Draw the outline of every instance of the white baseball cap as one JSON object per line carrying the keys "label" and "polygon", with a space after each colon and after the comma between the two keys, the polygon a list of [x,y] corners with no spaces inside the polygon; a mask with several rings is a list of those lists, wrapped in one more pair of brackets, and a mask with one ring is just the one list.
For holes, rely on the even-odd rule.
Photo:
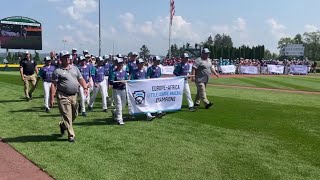
{"label": "white baseball cap", "polygon": [[80,58],[80,61],[86,60],[87,59],[83,56],[80,56],[79,60]]}
{"label": "white baseball cap", "polygon": [[51,61],[51,57],[47,56],[45,57],[45,61]]}
{"label": "white baseball cap", "polygon": [[122,58],[117,58],[116,61],[118,63],[123,63],[124,62]]}
{"label": "white baseball cap", "polygon": [[25,50],[24,52],[25,54],[29,54],[29,51]]}
{"label": "white baseball cap", "polygon": [[210,50],[208,48],[204,48],[202,51],[202,53],[206,53],[204,54],[210,53]]}
{"label": "white baseball cap", "polygon": [[138,56],[138,53],[136,52],[132,52],[132,54],[130,55],[134,56]]}
{"label": "white baseball cap", "polygon": [[72,48],[72,51],[77,51],[77,49],[76,48]]}
{"label": "white baseball cap", "polygon": [[144,63],[144,60],[141,58],[139,58],[136,62],[139,64]]}
{"label": "white baseball cap", "polygon": [[64,50],[60,52],[60,57],[69,56],[70,56],[70,53],[68,51]]}
{"label": "white baseball cap", "polygon": [[154,58],[153,56],[153,61],[161,61],[161,58],[159,56],[155,56]]}

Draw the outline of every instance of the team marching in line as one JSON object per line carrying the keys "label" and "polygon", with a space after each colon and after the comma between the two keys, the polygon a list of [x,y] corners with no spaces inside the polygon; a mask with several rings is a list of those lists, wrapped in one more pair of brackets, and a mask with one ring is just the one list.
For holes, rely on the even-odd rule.
{"label": "team marching in line", "polygon": [[[55,102],[55,96],[62,119],[59,124],[61,135],[67,130],[70,143],[75,141],[75,134],[72,125],[80,110],[82,116],[87,116],[87,110],[92,111],[98,94],[100,91],[102,102],[102,110],[108,113],[108,103],[115,108],[111,111],[113,119],[120,125],[124,125],[124,122],[122,113],[127,103],[126,80],[136,80],[158,78],[162,77],[160,63],[162,59],[158,56],[152,57],[152,64],[148,64],[144,59],[138,57],[138,53],[132,51],[129,55],[127,63],[121,54],[115,56],[109,55],[101,57],[95,57],[89,54],[87,50],[83,51],[83,55],[78,56],[77,49],[73,48],[71,54],[67,51],[61,51],[58,57],[54,52],[50,52],[50,56],[44,58],[45,64],[38,73],[37,65],[35,61],[31,60],[29,51],[25,51],[25,57],[20,63],[20,71],[21,77],[24,82],[24,87],[25,97],[29,102],[32,98],[32,94],[41,77],[43,82],[45,111],[49,113]],[[188,62],[190,56],[186,53],[182,53],[181,62],[175,66],[174,73],[175,76],[185,76],[185,85],[184,90],[188,103],[189,111],[194,112],[200,104],[200,100],[202,100],[207,110],[214,104],[207,99],[206,92],[206,85],[212,73],[218,77],[219,76],[211,62],[208,48],[203,48],[201,57],[197,58],[192,66],[192,72],[190,72],[191,66]],[[190,79],[195,82],[197,89],[197,93],[194,104],[192,99],[188,80]],[[161,118],[167,114],[158,110],[156,114],[146,113],[147,120],[151,121],[157,117]],[[131,105],[129,103],[129,119],[135,118],[130,109]],[[112,96],[110,97],[108,93],[108,88],[112,88]],[[81,96],[78,104],[77,95]],[[31,90],[29,87],[29,82],[31,82]]]}

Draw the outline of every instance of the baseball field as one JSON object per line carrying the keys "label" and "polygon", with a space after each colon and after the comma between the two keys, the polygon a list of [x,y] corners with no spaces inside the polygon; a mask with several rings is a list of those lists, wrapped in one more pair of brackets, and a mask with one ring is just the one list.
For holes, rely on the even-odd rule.
{"label": "baseball field", "polygon": [[[1,115],[0,126],[0,137],[22,154],[56,179],[191,179],[320,179],[320,76],[258,76],[252,77],[212,79],[207,87],[208,98],[214,102],[214,107],[208,110],[201,107],[195,112],[188,112],[186,101],[181,111],[167,114],[163,119],[157,119],[151,122],[146,121],[141,117],[134,121],[126,121],[126,126],[118,126],[112,121],[110,110],[107,114],[100,109],[102,100],[98,99],[93,112],[88,113],[88,117],[78,117],[74,125],[77,136],[77,143],[68,143],[67,138],[59,136],[58,123],[60,119],[57,108],[52,109],[50,114],[45,113],[43,106],[43,95],[41,82],[34,95],[35,99],[30,102],[25,101],[23,97],[23,84],[17,72],[0,72],[0,111]],[[192,83],[191,90],[195,94],[195,87]]]}

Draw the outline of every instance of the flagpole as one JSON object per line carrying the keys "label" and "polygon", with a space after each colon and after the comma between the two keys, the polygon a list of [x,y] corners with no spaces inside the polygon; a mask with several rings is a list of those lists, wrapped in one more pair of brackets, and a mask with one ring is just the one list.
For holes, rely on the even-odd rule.
{"label": "flagpole", "polygon": [[171,0],[169,0],[169,8],[170,6],[169,11],[169,59],[171,59],[171,54],[172,56],[171,52],[172,54],[171,49],[171,33],[172,19],[172,9]]}

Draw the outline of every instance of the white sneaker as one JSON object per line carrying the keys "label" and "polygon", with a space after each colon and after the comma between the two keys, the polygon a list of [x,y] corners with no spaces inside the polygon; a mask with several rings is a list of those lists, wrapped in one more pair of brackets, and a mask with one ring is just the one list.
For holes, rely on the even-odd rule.
{"label": "white sneaker", "polygon": [[156,117],[154,116],[147,116],[147,120],[150,121],[154,120]]}
{"label": "white sneaker", "polygon": [[118,124],[119,125],[123,125],[126,124],[122,121],[119,121]]}

